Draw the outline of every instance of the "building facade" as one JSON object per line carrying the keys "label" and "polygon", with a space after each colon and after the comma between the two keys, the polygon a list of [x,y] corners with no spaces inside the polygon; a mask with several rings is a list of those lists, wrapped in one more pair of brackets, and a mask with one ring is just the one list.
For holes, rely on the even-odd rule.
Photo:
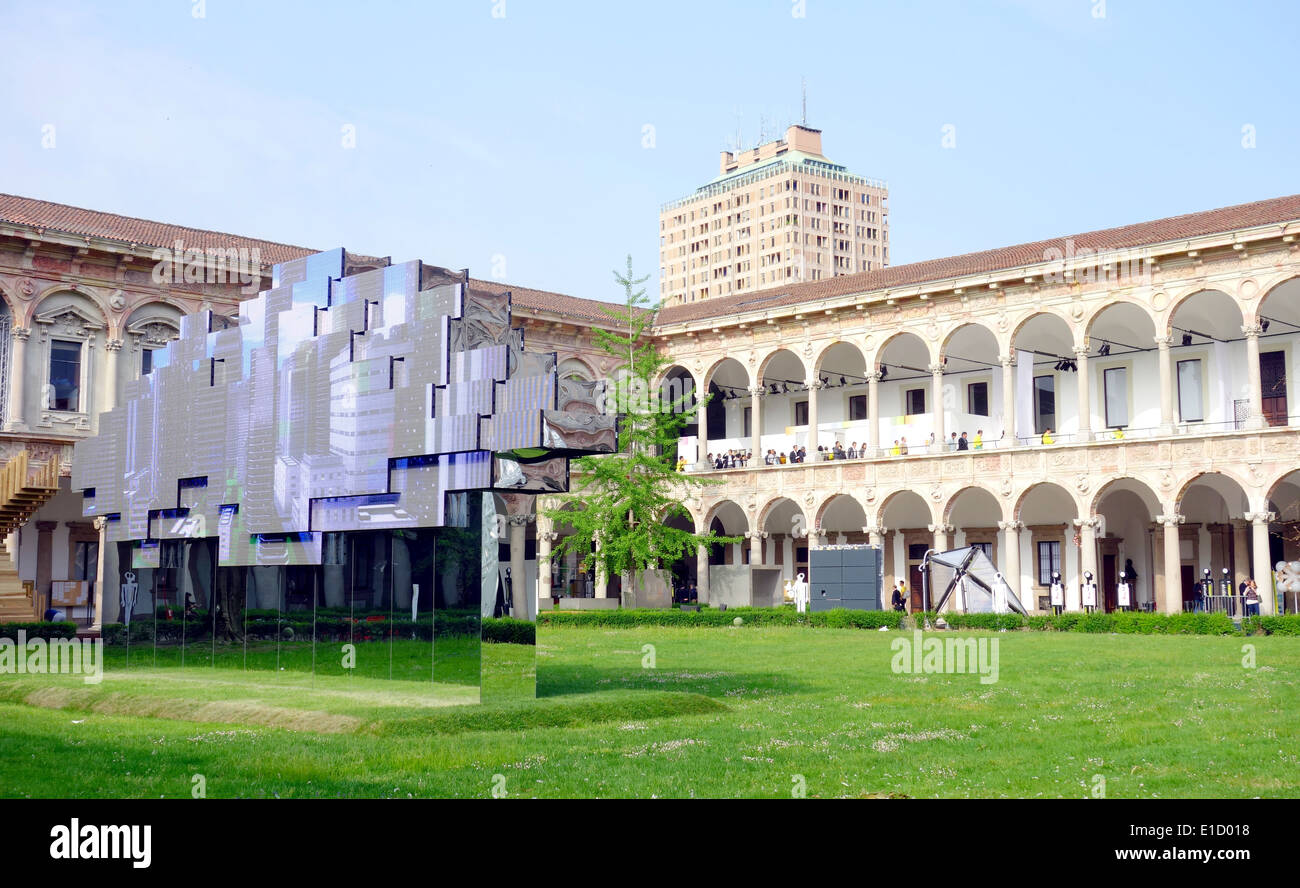
{"label": "building facade", "polygon": [[[711,564],[776,564],[789,579],[806,567],[811,546],[867,541],[884,547],[886,584],[901,583],[920,609],[919,566],[926,550],[976,544],[986,549],[1029,609],[1042,609],[1051,573],[1061,572],[1070,609],[1078,609],[1083,572],[1096,576],[1105,610],[1115,608],[1118,571],[1128,568],[1138,606],[1158,611],[1241,606],[1197,597],[1193,586],[1207,568],[1217,583],[1269,577],[1273,563],[1300,559],[1300,411],[1295,404],[1296,343],[1300,332],[1300,195],[1075,236],[664,306],[651,329],[658,345],[676,362],[662,383],[711,395],[678,442],[691,467],[720,481],[685,501],[693,530],[711,529],[744,539],[668,566],[679,585],[696,584],[706,600]],[[118,277],[153,251],[113,226],[148,223],[96,214],[97,235],[56,231],[64,208],[32,201],[27,222],[0,222],[0,291],[14,328],[28,330],[74,303],[79,321],[51,323],[50,341],[83,342],[85,404],[111,403],[123,380],[145,371],[142,351],[169,338],[158,327],[144,333],[143,320],[159,314],[179,329],[178,316],[207,304],[232,308],[240,290]],[[611,376],[617,361],[596,348],[590,329],[612,323],[598,301],[473,279],[470,288],[512,293],[513,314],[529,350],[557,352],[560,381],[591,382]],[[573,529],[537,515],[532,499],[502,494],[509,527],[500,557],[510,562],[517,594],[617,599],[620,579],[584,574],[575,558],[551,559],[555,542]],[[6,416],[23,416],[27,430],[6,432],[6,446],[44,455],[94,430],[95,412],[36,409],[46,384],[61,398],[51,346],[21,352],[10,334]],[[21,578],[40,585],[77,575],[77,546],[96,537],[71,494],[59,494],[10,539]],[[284,463],[284,484],[315,485],[332,467]],[[753,451],[745,467],[717,469],[707,455]],[[121,340],[112,389],[107,390],[108,340]],[[169,246],[184,229],[163,225],[151,238]],[[1261,610],[1296,609],[1297,602],[1266,596]],[[268,244],[297,258],[314,250]],[[803,463],[789,460],[795,446],[809,451]],[[11,413],[15,387],[23,409]]]}
{"label": "building facade", "polygon": [[688,196],[662,206],[660,214],[660,298],[665,307],[882,268],[889,264],[888,189],[884,182],[855,175],[822,155],[821,131],[793,124],[782,139],[739,153],[722,152],[719,176]]}

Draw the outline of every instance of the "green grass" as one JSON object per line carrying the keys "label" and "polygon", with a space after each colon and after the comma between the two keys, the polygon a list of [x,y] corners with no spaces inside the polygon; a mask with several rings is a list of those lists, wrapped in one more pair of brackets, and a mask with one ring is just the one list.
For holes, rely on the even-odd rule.
{"label": "green grass", "polygon": [[[975,675],[896,675],[890,670],[894,632],[787,627],[695,628],[663,626],[620,629],[544,627],[538,631],[538,701],[455,705],[476,690],[461,683],[255,669],[170,666],[132,659],[131,671],[112,661],[103,684],[89,687],[72,676],[0,676],[0,794],[11,796],[189,796],[193,774],[205,775],[208,796],[489,796],[499,774],[512,796],[787,796],[801,776],[810,796],[1087,796],[1101,775],[1109,797],[1246,797],[1300,795],[1300,755],[1293,746],[1295,713],[1300,710],[1300,644],[1295,639],[1035,633],[972,634],[1000,642],[999,682],[985,686]],[[1257,668],[1243,668],[1243,644],[1254,645]],[[643,668],[647,644],[654,645],[655,668]],[[501,666],[510,678],[527,663]],[[495,671],[494,650],[483,661]]]}

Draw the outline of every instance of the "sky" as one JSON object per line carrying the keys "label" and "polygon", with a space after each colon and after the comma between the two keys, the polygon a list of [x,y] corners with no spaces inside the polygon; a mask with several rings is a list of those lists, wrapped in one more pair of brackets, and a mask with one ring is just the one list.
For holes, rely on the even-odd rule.
{"label": "sky", "polygon": [[334,248],[471,270],[472,275],[589,298],[622,301],[612,274],[629,256],[657,295],[659,205],[684,196],[717,175],[719,150],[751,146],[801,118],[801,81],[807,84],[807,124],[822,130],[825,155],[857,174],[889,182],[892,264],[964,253],[1300,192],[1300,125],[1291,59],[1300,27],[1300,4],[1097,0],[876,3],[822,0],[564,2],[560,0],[436,0],[424,3],[195,0],[95,3],[0,0],[0,192],[323,249]]}

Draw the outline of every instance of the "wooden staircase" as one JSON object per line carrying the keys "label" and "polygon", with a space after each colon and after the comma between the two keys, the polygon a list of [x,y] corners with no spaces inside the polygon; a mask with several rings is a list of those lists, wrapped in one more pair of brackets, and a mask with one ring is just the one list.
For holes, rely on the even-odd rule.
{"label": "wooden staircase", "polygon": [[42,617],[37,612],[39,605],[24,588],[18,574],[15,538],[11,536],[43,505],[57,494],[59,481],[59,463],[57,456],[42,466],[33,466],[26,450],[19,452],[0,469],[0,538],[4,539],[5,552],[0,553],[0,623],[37,621]]}

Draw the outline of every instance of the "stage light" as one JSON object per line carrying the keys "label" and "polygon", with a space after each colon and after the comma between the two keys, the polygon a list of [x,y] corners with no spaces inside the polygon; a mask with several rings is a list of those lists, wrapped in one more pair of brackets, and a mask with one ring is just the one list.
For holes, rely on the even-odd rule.
{"label": "stage light", "polygon": [[1190,333],[1183,333],[1181,340],[1181,344],[1184,346],[1191,346],[1193,337]]}
{"label": "stage light", "polygon": [[1109,342],[1103,342],[1103,343],[1099,350],[1099,356],[1105,357],[1109,355],[1111,350]]}
{"label": "stage light", "polygon": [[1262,332],[1267,333],[1270,325],[1270,320],[1265,318],[1262,322],[1261,329]]}
{"label": "stage light", "polygon": [[840,376],[839,379],[839,385],[842,386],[846,386],[847,384],[846,380],[844,376]]}

